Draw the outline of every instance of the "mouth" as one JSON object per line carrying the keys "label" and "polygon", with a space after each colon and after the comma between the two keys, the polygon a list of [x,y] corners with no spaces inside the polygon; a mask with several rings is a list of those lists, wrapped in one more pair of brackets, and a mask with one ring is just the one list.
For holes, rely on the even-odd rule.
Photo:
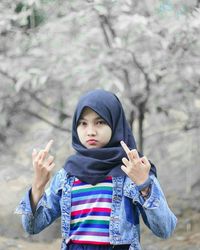
{"label": "mouth", "polygon": [[93,139],[89,139],[88,141],[87,139],[87,143],[90,145],[96,145],[97,144],[97,140]]}

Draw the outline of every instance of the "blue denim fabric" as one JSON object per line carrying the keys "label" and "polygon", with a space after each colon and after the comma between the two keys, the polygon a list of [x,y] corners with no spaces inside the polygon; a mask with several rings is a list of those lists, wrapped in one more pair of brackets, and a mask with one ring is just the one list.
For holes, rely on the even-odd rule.
{"label": "blue denim fabric", "polygon": [[[151,180],[151,192],[148,199],[144,200],[135,184],[127,177],[113,177],[113,192],[111,214],[109,231],[110,239],[110,243],[114,245],[131,244],[130,249],[135,250],[141,250],[140,241],[139,213],[141,214],[145,223],[156,236],[163,238],[169,238],[175,228],[177,220],[175,216],[168,207],[165,197],[157,180],[154,176],[150,176]],[[22,223],[25,231],[31,234],[37,234],[49,225],[56,219],[61,216],[61,228],[63,240],[62,243],[61,250],[66,250],[69,236],[70,226],[71,200],[71,189],[74,181],[74,177],[69,177],[63,168],[53,177],[50,185],[39,202],[35,213],[32,212],[29,197],[30,189],[26,194],[17,208],[15,213],[22,214]],[[127,214],[132,215],[132,220],[127,219]]]}

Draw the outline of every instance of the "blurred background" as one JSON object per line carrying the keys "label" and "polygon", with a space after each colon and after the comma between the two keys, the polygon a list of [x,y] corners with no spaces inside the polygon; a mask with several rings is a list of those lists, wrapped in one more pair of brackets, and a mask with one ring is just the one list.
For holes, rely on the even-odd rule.
{"label": "blurred background", "polygon": [[200,0],[177,1],[163,0],[84,0],[0,0],[0,163],[0,250],[36,249],[41,250],[46,247],[50,250],[60,249],[60,220],[56,222],[38,236],[29,236],[23,232],[19,215],[14,214],[15,209],[23,195],[30,188],[33,173],[31,159],[32,148],[40,149],[44,147],[50,138],[54,139],[52,154],[56,156],[56,168],[54,172],[62,167],[67,157],[73,152],[71,146],[71,121],[78,98],[86,91],[97,88],[102,88],[113,91],[121,100],[138,145],[138,149],[146,155],[157,167],[159,180],[168,200],[169,205],[179,219],[175,234],[168,240],[158,239],[142,225],[142,234],[141,241],[144,250],[192,250],[200,249],[200,170],[200,36]]}

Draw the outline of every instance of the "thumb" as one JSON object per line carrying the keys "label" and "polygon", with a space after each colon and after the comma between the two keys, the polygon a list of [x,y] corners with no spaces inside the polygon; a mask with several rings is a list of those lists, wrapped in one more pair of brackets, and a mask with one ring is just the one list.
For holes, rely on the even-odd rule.
{"label": "thumb", "polygon": [[34,148],[32,152],[32,159],[34,160],[37,154],[37,150]]}

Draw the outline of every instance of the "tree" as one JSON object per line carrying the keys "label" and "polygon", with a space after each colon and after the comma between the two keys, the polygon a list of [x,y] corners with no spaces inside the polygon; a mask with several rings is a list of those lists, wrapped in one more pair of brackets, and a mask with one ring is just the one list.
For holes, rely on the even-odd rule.
{"label": "tree", "polygon": [[[190,100],[197,95],[199,74],[197,69],[198,63],[198,54],[199,42],[198,35],[199,26],[198,9],[193,11],[194,6],[168,4],[166,0],[150,6],[149,2],[141,3],[134,1],[106,1],[76,1],[68,2],[46,1],[40,3],[39,7],[47,18],[45,22],[41,22],[29,29],[15,26],[12,20],[20,20],[22,9],[18,4],[12,8],[14,17],[4,18],[7,22],[2,33],[4,37],[4,45],[3,62],[0,67],[4,78],[9,75],[13,91],[20,101],[20,106],[13,103],[14,107],[18,106],[28,114],[48,122],[57,128],[62,128],[62,122],[72,115],[65,112],[80,92],[95,87],[103,87],[107,89],[111,89],[121,97],[125,105],[131,126],[135,128],[137,122],[138,147],[141,152],[143,151],[144,137],[144,124],[147,114],[155,110],[158,114],[162,113],[170,115],[170,109],[174,110],[174,93],[179,101],[176,109],[188,114],[190,122],[184,125],[183,130],[199,126],[194,114],[194,105],[187,109]],[[41,115],[36,115],[41,106],[47,108],[53,107],[52,112],[57,111],[56,120],[52,122]],[[36,110],[27,109],[26,103],[33,99],[37,104]],[[53,91],[54,95],[48,103],[44,101]],[[36,8],[38,1],[33,1],[32,7]],[[184,98],[190,88],[191,95]],[[190,72],[190,80],[185,72]],[[192,68],[190,62],[196,62]],[[177,83],[172,85],[172,81]]]}

